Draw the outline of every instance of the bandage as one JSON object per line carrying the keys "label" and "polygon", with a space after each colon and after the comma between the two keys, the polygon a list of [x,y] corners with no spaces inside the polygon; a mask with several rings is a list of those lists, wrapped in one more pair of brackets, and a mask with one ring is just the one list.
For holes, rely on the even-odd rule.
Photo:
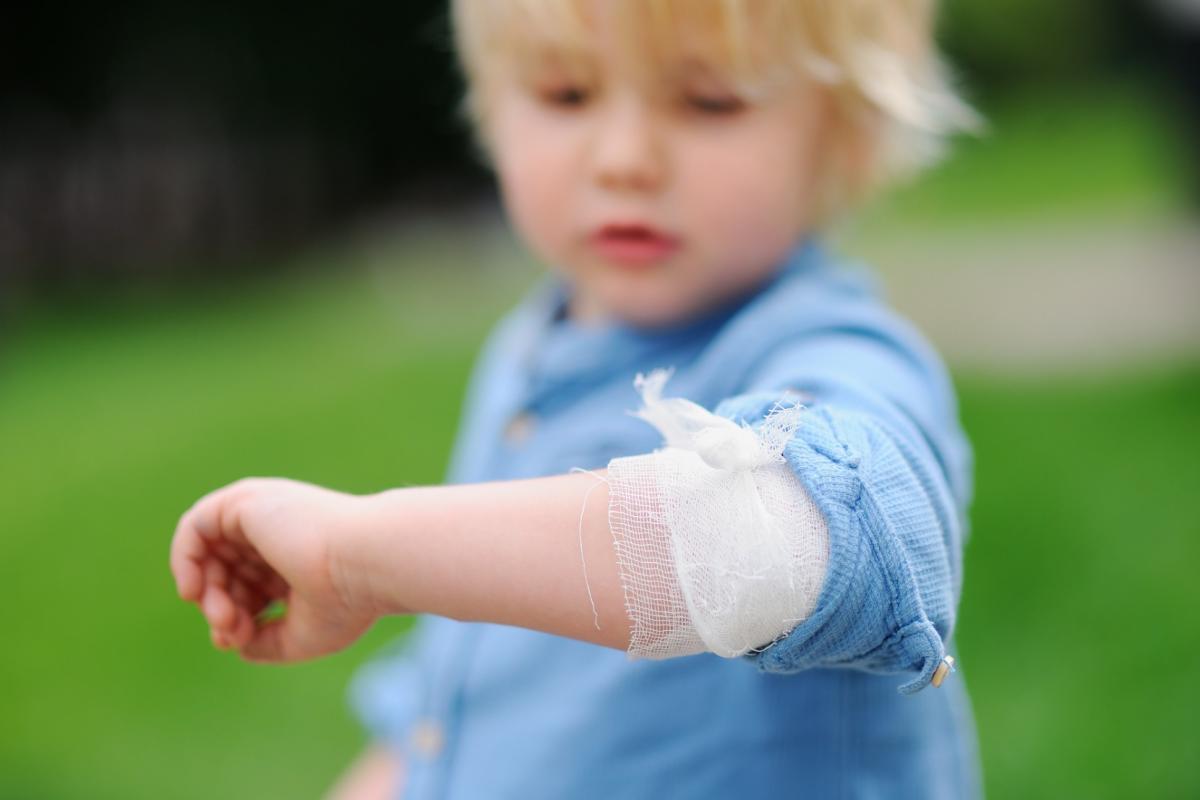
{"label": "bandage", "polygon": [[648,454],[612,459],[608,465],[609,519],[627,611],[632,627],[630,657],[665,658],[708,651],[724,657],[736,657],[778,641],[813,611],[823,582],[828,560],[828,530],[824,519],[781,452],[803,418],[803,406],[777,404],[756,430],[712,413],[687,399],[661,397],[671,371],[657,370],[634,381],[645,405],[634,414],[655,426],[665,437],[665,447]]}

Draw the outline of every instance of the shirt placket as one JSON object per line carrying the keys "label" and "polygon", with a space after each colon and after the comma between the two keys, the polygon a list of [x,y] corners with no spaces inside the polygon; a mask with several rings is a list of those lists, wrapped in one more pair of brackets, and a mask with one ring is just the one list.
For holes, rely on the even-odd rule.
{"label": "shirt placket", "polygon": [[[506,407],[493,436],[492,452],[487,460],[489,481],[510,478],[529,468],[527,455],[536,445],[536,429],[544,423],[541,417],[555,409],[540,407],[549,398],[573,391],[572,384],[585,385],[622,365],[607,357],[616,356],[629,364],[657,349],[650,341],[611,330],[596,334],[556,326],[552,318],[557,304],[551,301],[514,356],[514,385],[519,387],[503,400]],[[473,623],[457,623],[440,642],[431,662],[430,690],[421,717],[412,725],[407,743],[412,760],[405,800],[439,800],[451,796],[452,765],[464,725],[466,680],[486,625]]]}
{"label": "shirt placket", "polygon": [[428,691],[422,701],[420,714],[408,730],[405,745],[408,760],[402,797],[406,800],[434,800],[447,797],[450,766],[462,725],[462,711],[461,692],[469,660],[465,655],[470,652],[474,637],[479,633],[478,626],[465,623],[449,624],[442,620],[447,629],[436,640],[436,646],[429,655]]}

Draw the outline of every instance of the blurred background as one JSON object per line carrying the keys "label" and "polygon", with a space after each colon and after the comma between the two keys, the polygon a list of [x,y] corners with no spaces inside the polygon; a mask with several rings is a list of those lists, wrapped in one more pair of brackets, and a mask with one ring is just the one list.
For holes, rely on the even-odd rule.
{"label": "blurred background", "polygon": [[[200,494],[245,475],[286,475],[357,493],[442,479],[471,363],[487,330],[542,272],[506,230],[489,176],[474,163],[456,111],[458,93],[443,2],[300,5],[125,2],[70,8],[20,3],[0,27],[0,668],[0,798],[318,797],[364,744],[344,698],[350,672],[410,626],[408,618],[387,618],[347,653],[290,668],[251,666],[211,648],[200,613],[176,598],[166,559],[175,520]],[[878,267],[894,303],[928,333],[952,364],[977,458],[977,486],[956,649],[974,699],[991,797],[1200,797],[1200,582],[1200,526],[1194,505],[1200,485],[1199,5],[1193,0],[945,0],[941,39],[968,95],[991,122],[987,135],[957,142],[951,159],[916,183],[899,189],[835,234],[842,252]]]}

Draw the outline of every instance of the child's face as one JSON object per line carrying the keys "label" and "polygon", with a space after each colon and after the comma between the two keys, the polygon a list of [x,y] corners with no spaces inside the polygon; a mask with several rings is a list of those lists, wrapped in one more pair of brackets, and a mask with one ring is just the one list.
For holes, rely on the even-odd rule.
{"label": "child's face", "polygon": [[542,260],[563,273],[574,288],[570,315],[584,323],[609,316],[644,328],[685,321],[749,290],[767,278],[807,230],[827,109],[827,97],[813,85],[796,79],[760,98],[744,97],[703,47],[685,47],[648,81],[629,68],[603,3],[596,3],[591,21],[593,49],[569,66],[549,47],[523,67],[498,71],[485,87],[492,153],[507,210],[523,238]]}

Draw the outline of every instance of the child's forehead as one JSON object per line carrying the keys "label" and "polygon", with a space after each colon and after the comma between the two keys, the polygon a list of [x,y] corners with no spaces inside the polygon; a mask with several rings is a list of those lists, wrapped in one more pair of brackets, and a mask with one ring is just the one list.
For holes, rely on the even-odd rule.
{"label": "child's forehead", "polygon": [[632,55],[607,56],[601,47],[566,43],[561,41],[543,40],[510,52],[509,57],[519,70],[534,73],[545,71],[561,71],[576,74],[592,74],[604,71],[606,63],[616,62],[644,75],[669,79],[725,73],[732,68],[731,61],[715,48],[682,44],[667,51],[635,50]]}
{"label": "child's forehead", "polygon": [[747,57],[739,41],[708,17],[679,17],[674,24],[653,25],[654,19],[640,19],[642,25],[627,24],[640,20],[636,17],[616,26],[600,26],[590,19],[572,27],[524,26],[501,35],[501,46],[492,54],[522,72],[535,73],[552,70],[588,75],[603,73],[610,65],[617,65],[644,78],[658,80],[674,80],[716,75],[750,77],[767,70],[765,47],[754,57]]}
{"label": "child's forehead", "polygon": [[573,79],[604,82],[619,75],[656,90],[694,81],[730,84],[745,94],[764,97],[805,79],[810,43],[807,29],[794,23],[798,22],[791,0],[499,0],[462,0],[473,12],[467,16],[466,55],[473,76],[483,87],[510,77],[535,81],[548,73],[565,74]]}

